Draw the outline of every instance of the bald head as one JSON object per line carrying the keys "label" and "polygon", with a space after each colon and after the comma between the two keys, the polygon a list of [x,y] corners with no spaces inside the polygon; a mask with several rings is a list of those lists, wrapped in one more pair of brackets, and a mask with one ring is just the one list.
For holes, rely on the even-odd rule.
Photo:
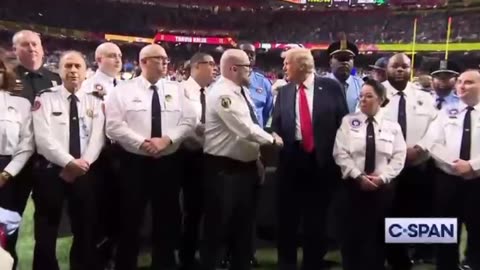
{"label": "bald head", "polygon": [[[392,84],[402,84],[402,86],[398,86],[404,88],[409,80],[410,76],[411,68],[411,60],[406,54],[402,53],[397,53],[390,58],[388,62],[387,69],[387,73],[388,81]],[[396,89],[399,90],[404,90],[402,89]]]}
{"label": "bald head", "polygon": [[85,60],[83,56],[80,52],[76,51],[67,51],[61,55],[59,63],[59,72],[63,82],[65,88],[71,92],[75,92],[79,89],[86,76],[86,65]]}
{"label": "bald head", "polygon": [[480,72],[477,70],[467,70],[461,74],[457,79],[456,87],[456,92],[460,99],[465,103],[470,106],[474,106],[479,103],[480,87]]}
{"label": "bald head", "polygon": [[249,84],[249,75],[251,71],[251,67],[248,55],[243,51],[239,49],[227,49],[222,55],[220,61],[220,71],[223,76],[233,81],[239,85],[245,86]]}
{"label": "bald head", "polygon": [[139,60],[141,61],[147,58],[155,57],[160,56],[165,56],[166,58],[166,53],[165,49],[161,46],[157,44],[151,44],[142,48],[142,49],[139,54]]}
{"label": "bald head", "polygon": [[38,33],[28,30],[22,30],[16,33],[15,33],[12,39],[12,45],[16,56],[21,65],[30,70],[35,71],[41,68],[43,63],[43,59],[44,53],[40,37]]}
{"label": "bald head", "polygon": [[142,75],[148,80],[152,83],[156,83],[162,77],[166,76],[168,67],[169,61],[167,54],[164,48],[157,44],[150,44],[141,49],[139,54],[140,66],[142,71]]}
{"label": "bald head", "polygon": [[95,58],[99,68],[102,72],[111,77],[116,77],[121,70],[122,66],[122,54],[120,48],[115,44],[110,42],[106,42],[99,45],[95,52]]}

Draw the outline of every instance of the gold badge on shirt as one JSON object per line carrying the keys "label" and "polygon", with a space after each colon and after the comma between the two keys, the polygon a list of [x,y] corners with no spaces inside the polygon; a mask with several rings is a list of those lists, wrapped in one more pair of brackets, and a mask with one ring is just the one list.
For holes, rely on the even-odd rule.
{"label": "gold badge on shirt", "polygon": [[93,110],[91,109],[87,109],[86,111],[86,115],[91,118],[93,118],[94,114],[93,115]]}
{"label": "gold badge on shirt", "polygon": [[222,107],[227,109],[228,108],[230,107],[231,103],[231,99],[227,97],[225,97],[221,99],[221,103]]}
{"label": "gold badge on shirt", "polygon": [[166,102],[170,102],[172,100],[172,96],[168,94],[166,95],[165,96],[165,100]]}

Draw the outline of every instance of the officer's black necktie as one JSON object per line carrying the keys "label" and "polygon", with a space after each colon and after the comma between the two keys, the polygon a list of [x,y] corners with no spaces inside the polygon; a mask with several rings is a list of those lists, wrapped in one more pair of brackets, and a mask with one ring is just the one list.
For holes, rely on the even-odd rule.
{"label": "officer's black necktie", "polygon": [[162,131],[161,112],[160,99],[158,93],[158,89],[156,85],[151,85],[150,88],[153,92],[152,98],[151,115],[151,136],[152,138],[157,137],[162,137]]}
{"label": "officer's black necktie", "polygon": [[113,83],[113,84],[115,88],[117,84],[117,80],[115,79],[114,78]]}
{"label": "officer's black necktie", "polygon": [[463,131],[461,144],[460,153],[460,159],[468,161],[469,159],[470,161],[471,138],[471,111],[475,109],[474,108],[470,106],[466,108],[466,112],[463,125]]}
{"label": "officer's black necktie", "polygon": [[77,104],[78,98],[74,95],[73,94],[69,96],[70,101],[69,128],[69,153],[76,159],[80,158],[81,156],[81,151],[80,136],[79,131],[80,133],[79,122]]}
{"label": "officer's black necktie", "polygon": [[253,108],[246,96],[243,86],[241,89],[241,93],[245,100],[248,106],[250,115],[253,122],[258,125],[259,123],[257,117]]}
{"label": "officer's black necktie", "polygon": [[200,93],[201,111],[201,123],[205,123],[206,104],[205,93],[205,89],[203,88],[200,89]]}
{"label": "officer's black necktie", "polygon": [[375,155],[376,151],[375,138],[374,126],[373,121],[374,121],[373,117],[369,117],[367,121],[368,121],[366,139],[366,143],[365,164],[365,172],[366,174],[370,174],[374,172],[375,170]]}
{"label": "officer's black necktie", "polygon": [[445,103],[445,99],[443,97],[439,97],[438,99],[437,97],[437,102],[436,107],[439,111],[440,110],[442,109],[442,105],[444,101]]}
{"label": "officer's black necktie", "polygon": [[406,108],[406,103],[405,96],[404,92],[400,91],[399,90],[398,94],[400,97],[399,101],[398,114],[398,122],[400,126],[405,140],[407,139],[406,135],[407,131]]}

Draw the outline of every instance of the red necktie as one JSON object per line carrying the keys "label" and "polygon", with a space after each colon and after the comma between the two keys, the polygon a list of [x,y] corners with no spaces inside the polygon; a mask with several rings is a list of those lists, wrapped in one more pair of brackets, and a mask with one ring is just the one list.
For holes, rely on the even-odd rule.
{"label": "red necktie", "polygon": [[302,138],[303,147],[306,152],[312,152],[314,148],[314,143],[313,130],[311,116],[307,99],[306,94],[305,87],[302,83],[298,88],[299,94],[299,106],[300,122],[300,126]]}

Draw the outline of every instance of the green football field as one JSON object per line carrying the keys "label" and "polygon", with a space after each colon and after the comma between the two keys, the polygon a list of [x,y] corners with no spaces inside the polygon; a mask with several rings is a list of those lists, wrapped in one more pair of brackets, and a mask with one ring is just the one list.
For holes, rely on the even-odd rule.
{"label": "green football field", "polygon": [[[30,200],[24,215],[19,240],[17,247],[19,259],[20,260],[19,264],[20,270],[30,270],[31,268],[33,257],[34,240],[33,233],[33,214],[34,210],[32,201]],[[258,270],[274,270],[276,265],[276,254],[275,249],[269,248],[265,248],[257,250],[257,257],[262,267]],[[69,251],[71,243],[71,238],[60,238],[57,242],[57,256],[61,270],[68,270]],[[146,269],[150,262],[150,258],[148,254],[140,255],[139,266]],[[340,255],[338,251],[333,251],[328,254],[326,259],[338,262],[341,260]],[[422,265],[414,268],[414,270],[427,270],[434,269],[434,266]],[[463,250],[465,241],[466,234],[462,232],[461,250]],[[341,267],[335,267],[331,270],[341,270]]]}

